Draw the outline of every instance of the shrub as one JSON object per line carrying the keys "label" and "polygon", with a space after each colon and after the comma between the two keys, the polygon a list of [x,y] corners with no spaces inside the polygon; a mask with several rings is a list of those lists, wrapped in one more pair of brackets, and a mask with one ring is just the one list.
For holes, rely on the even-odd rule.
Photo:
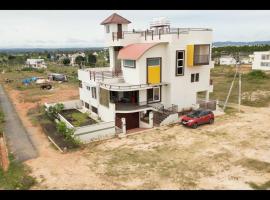
{"label": "shrub", "polygon": [[53,120],[53,119],[58,118],[58,113],[59,113],[64,109],[64,105],[61,103],[57,103],[56,105],[52,106],[49,107],[46,113],[47,113],[48,117]]}
{"label": "shrub", "polygon": [[266,73],[264,71],[260,70],[254,70],[252,71],[247,74],[248,78],[257,79],[264,79],[268,77]]}
{"label": "shrub", "polygon": [[78,139],[74,138],[74,129],[71,129],[67,127],[65,123],[60,121],[61,122],[57,123],[57,131],[58,133],[63,135],[65,140],[69,142],[71,142],[76,145],[79,145],[80,143],[80,141]]}

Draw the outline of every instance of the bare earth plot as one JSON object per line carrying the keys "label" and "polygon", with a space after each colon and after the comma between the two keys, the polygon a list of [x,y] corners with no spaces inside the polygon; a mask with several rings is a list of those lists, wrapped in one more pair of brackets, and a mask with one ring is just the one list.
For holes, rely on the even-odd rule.
{"label": "bare earth plot", "polygon": [[[194,130],[177,125],[169,127],[163,127],[154,130],[150,130],[122,139],[114,139],[85,146],[84,149],[65,154],[60,153],[52,147],[39,125],[33,125],[27,115],[27,111],[36,105],[36,103],[21,100],[27,95],[26,91],[9,90],[9,93],[24,124],[30,130],[33,141],[38,148],[39,157],[25,162],[32,170],[32,175],[37,178],[38,184],[31,189],[253,189],[249,186],[253,184],[261,185],[267,183],[270,179],[270,123],[270,107],[260,108],[242,107],[243,113],[217,118],[215,124],[210,126],[206,125]],[[77,88],[62,88],[61,96],[56,90],[49,95],[44,96],[40,102],[54,102],[78,98]]]}
{"label": "bare earth plot", "polygon": [[165,127],[156,130],[152,130],[122,139],[115,139],[98,144],[89,145],[83,150],[67,154],[61,154],[49,148],[38,158],[26,162],[33,170],[33,175],[38,178],[40,182],[34,189],[115,189],[251,189],[250,184],[254,183],[260,185],[270,180],[270,160],[269,156],[270,148],[270,125],[266,122],[270,120],[270,108],[244,108],[245,112],[231,117],[224,117],[217,119],[215,125],[211,126],[203,126],[196,130],[185,128],[181,126]]}

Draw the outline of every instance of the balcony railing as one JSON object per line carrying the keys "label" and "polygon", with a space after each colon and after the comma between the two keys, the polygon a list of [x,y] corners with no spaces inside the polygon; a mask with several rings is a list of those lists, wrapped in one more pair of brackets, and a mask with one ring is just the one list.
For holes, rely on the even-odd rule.
{"label": "balcony railing", "polygon": [[143,101],[145,102],[131,103],[126,103],[116,102],[115,105],[115,109],[118,111],[124,111],[135,110],[142,109],[150,107],[147,102],[148,101]]}
{"label": "balcony railing", "polygon": [[135,31],[137,30],[130,31],[116,32],[112,32],[112,40],[124,39],[126,34],[140,34],[141,37],[145,37],[145,41],[147,38],[147,36],[152,36],[152,40],[155,34],[159,36],[159,39],[161,39],[161,35],[170,34],[177,34],[179,38],[180,33],[181,34],[188,34],[190,30],[191,31],[212,31],[212,29],[206,28],[164,28],[166,29],[154,30],[148,30],[148,29],[144,31]]}
{"label": "balcony railing", "polygon": [[208,54],[204,55],[194,55],[194,64],[197,65],[208,65],[209,64],[210,56],[211,55]]}
{"label": "balcony railing", "polygon": [[122,71],[89,71],[90,80],[99,81],[104,81],[104,79],[120,78],[122,77]]}

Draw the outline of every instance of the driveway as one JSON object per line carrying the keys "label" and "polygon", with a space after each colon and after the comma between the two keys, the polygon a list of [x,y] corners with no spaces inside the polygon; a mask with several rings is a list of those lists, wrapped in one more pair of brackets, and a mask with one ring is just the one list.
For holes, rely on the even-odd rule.
{"label": "driveway", "polygon": [[14,154],[16,160],[20,161],[22,162],[30,159],[35,158],[39,155],[30,137],[19,118],[10,100],[4,90],[2,86],[0,84],[0,104],[2,108],[5,115],[5,121],[6,119],[4,130],[7,138],[10,151]]}

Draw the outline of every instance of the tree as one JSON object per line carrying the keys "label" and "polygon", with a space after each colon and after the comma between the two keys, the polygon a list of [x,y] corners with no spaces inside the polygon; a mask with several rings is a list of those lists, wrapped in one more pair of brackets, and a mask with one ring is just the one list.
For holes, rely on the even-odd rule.
{"label": "tree", "polygon": [[68,58],[64,58],[62,61],[63,64],[65,65],[69,65],[70,63],[70,59]]}
{"label": "tree", "polygon": [[82,56],[77,56],[75,59],[75,63],[79,65],[81,65],[81,63],[85,61],[85,58]]}
{"label": "tree", "polygon": [[97,60],[96,56],[92,54],[89,54],[87,58],[88,58],[88,64],[92,65],[91,66],[96,64]]}

